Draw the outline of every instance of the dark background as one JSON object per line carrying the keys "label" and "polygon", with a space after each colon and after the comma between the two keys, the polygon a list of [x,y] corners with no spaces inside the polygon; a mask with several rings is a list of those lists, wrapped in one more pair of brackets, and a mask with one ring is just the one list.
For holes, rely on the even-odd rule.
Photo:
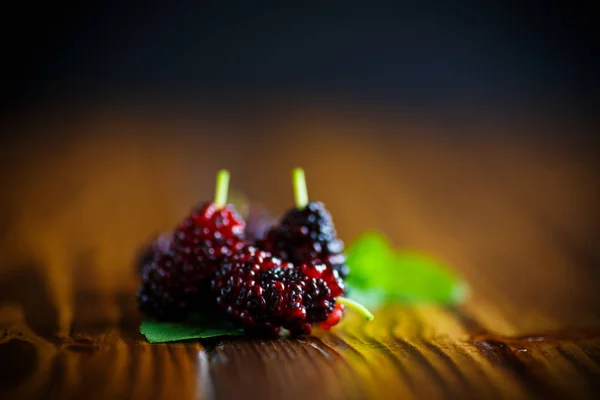
{"label": "dark background", "polygon": [[2,12],[4,68],[1,90],[4,109],[7,113],[63,102],[78,103],[129,99],[136,102],[240,108],[278,102],[354,104],[376,109],[387,108],[453,114],[526,114],[556,117],[556,113],[582,120],[594,119],[598,103],[598,11],[582,2],[414,2],[345,2],[321,4],[262,5],[254,2],[206,1],[160,2],[107,2],[100,5],[41,2],[9,6]]}

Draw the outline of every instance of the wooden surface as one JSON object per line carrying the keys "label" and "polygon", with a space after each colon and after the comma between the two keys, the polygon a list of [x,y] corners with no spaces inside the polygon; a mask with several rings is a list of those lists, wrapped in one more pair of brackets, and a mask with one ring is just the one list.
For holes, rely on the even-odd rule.
{"label": "wooden surface", "polygon": [[[483,124],[481,136],[452,136],[450,128],[419,123],[382,123],[296,116],[229,123],[201,123],[197,119],[92,114],[65,119],[46,115],[22,121],[8,129],[17,137],[0,148],[3,166],[0,220],[0,398],[112,399],[187,398],[383,399],[388,398],[596,398],[600,389],[600,313],[597,175],[591,151],[562,143],[537,140]],[[391,305],[376,311],[376,319],[368,325],[351,313],[337,329],[301,339],[281,340],[222,339],[150,346],[137,331],[141,318],[135,309],[136,274],[131,264],[134,250],[156,232],[171,228],[193,203],[211,196],[214,172],[223,166],[231,169],[233,186],[279,214],[292,202],[288,173],[297,164],[306,168],[311,197],[325,201],[332,212],[342,239],[349,240],[364,229],[376,228],[385,232],[396,245],[423,249],[445,260],[462,273],[471,285],[470,301],[459,307]]]}

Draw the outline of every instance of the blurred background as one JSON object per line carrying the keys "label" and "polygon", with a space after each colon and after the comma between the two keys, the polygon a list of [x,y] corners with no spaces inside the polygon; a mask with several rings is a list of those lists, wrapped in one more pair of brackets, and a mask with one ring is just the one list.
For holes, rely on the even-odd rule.
{"label": "blurred background", "polygon": [[[268,6],[245,2],[104,2],[100,5],[47,3],[14,5],[2,15],[3,78],[0,82],[2,107],[0,245],[3,273],[12,273],[27,265],[41,265],[53,287],[100,288],[114,286],[132,291],[136,284],[130,266],[135,249],[157,232],[170,229],[196,202],[212,197],[214,173],[221,167],[232,170],[232,189],[280,214],[293,202],[289,172],[295,165],[306,168],[310,197],[324,201],[332,212],[341,237],[348,242],[364,229],[382,229],[396,245],[421,248],[448,261],[475,283],[474,294],[498,302],[506,286],[536,309],[563,310],[565,318],[582,324],[599,314],[595,288],[598,282],[598,177],[596,157],[599,95],[598,14],[593,6],[573,3],[389,2],[350,2]],[[543,286],[547,279],[562,285],[532,291],[531,281]],[[526,305],[516,317],[527,328]],[[564,253],[577,260],[577,269],[564,260]],[[571,306],[586,303],[588,308],[573,311]]]}
{"label": "blurred background", "polygon": [[5,64],[9,69],[1,85],[6,105],[29,107],[33,102],[82,101],[123,98],[162,100],[170,106],[232,104],[245,108],[268,103],[330,101],[416,111],[474,112],[497,111],[592,114],[598,95],[597,11],[590,5],[555,3],[485,4],[478,2],[322,2],[318,5],[274,6],[253,4],[249,2],[183,1],[174,6],[168,2],[106,2],[100,6],[39,3],[11,10],[4,15]]}

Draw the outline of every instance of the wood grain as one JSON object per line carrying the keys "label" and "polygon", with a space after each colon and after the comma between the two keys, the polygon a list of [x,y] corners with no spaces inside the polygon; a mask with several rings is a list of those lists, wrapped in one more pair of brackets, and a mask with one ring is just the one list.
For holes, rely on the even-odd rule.
{"label": "wood grain", "polygon": [[[410,123],[300,115],[218,123],[193,119],[108,114],[89,114],[65,120],[44,116],[12,126],[23,138],[6,144],[0,150],[6,172],[1,175],[0,255],[0,398],[114,398],[288,399],[453,398],[595,398],[600,392],[600,316],[597,171],[588,151],[562,143],[537,141],[517,133],[457,139],[441,126]],[[192,204],[211,196],[213,173],[220,167],[230,168],[234,187],[280,214],[292,202],[288,171],[299,164],[306,168],[311,197],[326,201],[344,241],[371,227],[383,230],[397,246],[420,248],[446,260],[465,276],[472,288],[469,302],[453,309],[434,305],[388,305],[376,311],[376,319],[368,324],[350,313],[338,328],[303,338],[283,340],[221,339],[152,346],[137,332],[141,318],[135,308],[136,274],[131,264],[135,250],[156,232],[170,229]]]}

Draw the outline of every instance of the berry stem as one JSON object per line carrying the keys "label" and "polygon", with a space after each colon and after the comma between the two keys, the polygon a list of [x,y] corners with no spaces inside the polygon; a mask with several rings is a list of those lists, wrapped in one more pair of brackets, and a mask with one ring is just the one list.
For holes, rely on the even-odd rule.
{"label": "berry stem", "polygon": [[217,174],[216,181],[216,185],[214,203],[218,208],[222,208],[226,205],[227,201],[229,182],[230,175],[228,170],[220,170]]}
{"label": "berry stem", "polygon": [[337,303],[341,304],[357,312],[363,316],[366,320],[370,321],[374,319],[374,315],[363,305],[353,300],[343,297],[337,297],[336,299]]}
{"label": "berry stem", "polygon": [[295,200],[296,207],[301,210],[305,208],[308,203],[308,197],[305,176],[303,168],[295,168],[292,172],[292,176],[294,192]]}

